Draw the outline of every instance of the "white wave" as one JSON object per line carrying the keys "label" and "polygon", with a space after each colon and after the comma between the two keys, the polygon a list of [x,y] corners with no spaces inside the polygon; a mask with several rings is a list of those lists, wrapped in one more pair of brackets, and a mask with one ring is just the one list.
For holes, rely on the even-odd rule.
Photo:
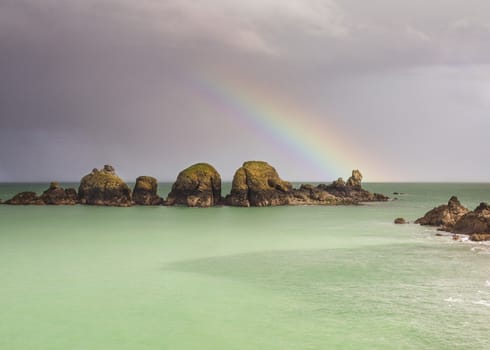
{"label": "white wave", "polygon": [[484,300],[479,300],[481,301],[473,302],[473,304],[481,305],[485,306],[490,307],[490,301]]}
{"label": "white wave", "polygon": [[450,297],[443,300],[451,303],[462,303],[463,301],[462,299]]}

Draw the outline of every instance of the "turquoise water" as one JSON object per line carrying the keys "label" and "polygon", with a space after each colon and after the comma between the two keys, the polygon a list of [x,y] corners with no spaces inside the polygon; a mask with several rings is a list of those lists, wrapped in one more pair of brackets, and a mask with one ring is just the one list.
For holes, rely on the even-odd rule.
{"label": "turquoise water", "polygon": [[[0,349],[89,349],[93,350],[158,349],[262,349],[266,350],[281,349],[489,349],[490,313],[490,246],[456,242],[447,237],[435,237],[434,230],[414,225],[393,225],[393,218],[400,216],[413,220],[456,193],[464,204],[472,208],[482,201],[490,201],[490,184],[367,184],[368,189],[384,193],[403,192],[398,201],[346,207],[211,208],[201,209],[158,207],[113,208],[80,206],[52,207],[28,207],[0,206]],[[0,198],[5,199],[22,190],[42,191],[47,185],[0,185]],[[161,190],[164,195],[170,186],[166,185]]]}

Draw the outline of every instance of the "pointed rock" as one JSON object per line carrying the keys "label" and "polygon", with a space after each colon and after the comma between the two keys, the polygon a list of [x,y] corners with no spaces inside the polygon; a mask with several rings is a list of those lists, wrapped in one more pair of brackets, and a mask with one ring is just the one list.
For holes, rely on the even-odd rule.
{"label": "pointed rock", "polygon": [[426,213],[424,216],[416,220],[415,223],[420,225],[441,226],[441,230],[452,232],[452,230],[458,220],[459,220],[470,211],[462,205],[456,196],[452,196],[449,201],[447,205],[442,205],[435,208]]}

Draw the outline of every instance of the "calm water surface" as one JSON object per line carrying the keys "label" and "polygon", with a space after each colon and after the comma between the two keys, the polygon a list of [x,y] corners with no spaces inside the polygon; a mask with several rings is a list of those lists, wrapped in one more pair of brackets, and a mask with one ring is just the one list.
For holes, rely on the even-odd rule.
{"label": "calm water surface", "polygon": [[[156,207],[112,208],[80,206],[67,207],[28,207],[0,206],[0,349],[98,350],[173,349],[249,350],[300,349],[489,349],[490,313],[490,246],[455,242],[447,237],[436,237],[433,230],[415,225],[393,225],[393,218],[400,216],[413,220],[455,193],[467,207],[473,208],[481,201],[490,201],[490,184],[367,184],[368,189],[384,193],[403,192],[398,201],[347,207],[212,208],[200,209]],[[5,199],[22,190],[42,191],[47,185],[5,185],[0,185],[0,198]],[[161,190],[166,195],[170,186],[164,185]]]}

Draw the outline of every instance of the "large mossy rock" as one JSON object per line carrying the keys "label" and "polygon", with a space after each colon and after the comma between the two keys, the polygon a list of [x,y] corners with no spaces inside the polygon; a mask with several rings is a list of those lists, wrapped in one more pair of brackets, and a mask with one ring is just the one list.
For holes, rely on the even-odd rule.
{"label": "large mossy rock", "polygon": [[43,205],[45,204],[43,200],[34,192],[29,191],[27,192],[22,192],[17,194],[12,198],[6,201],[5,204],[14,205]]}
{"label": "large mossy rock", "polygon": [[113,167],[109,165],[105,165],[103,169],[99,170],[95,169],[89,174],[83,177],[80,184],[78,193],[80,202],[82,204],[94,205],[127,207],[132,205],[131,195],[131,191],[128,185],[118,176],[117,176]]}
{"label": "large mossy rock", "polygon": [[72,188],[65,189],[61,187],[59,183],[56,182],[52,182],[47,190],[42,193],[41,197],[42,201],[46,204],[51,205],[74,205],[78,203],[78,196],[76,190]]}
{"label": "large mossy rock", "polygon": [[415,221],[416,224],[434,226],[440,226],[441,230],[452,232],[455,225],[463,216],[470,211],[462,205],[456,196],[452,196],[449,201],[447,205],[441,205],[432,209],[423,216]]}
{"label": "large mossy rock", "polygon": [[458,234],[466,234],[470,235],[477,234],[490,234],[490,206],[486,203],[481,203],[474,211],[468,212],[459,219],[454,225],[451,232]]}
{"label": "large mossy rock", "polygon": [[183,205],[191,207],[210,207],[220,204],[222,199],[221,194],[221,177],[214,167],[206,163],[199,163],[191,166],[180,172],[166,200],[166,205]]}
{"label": "large mossy rock", "polygon": [[148,176],[141,176],[136,179],[135,186],[133,190],[133,196],[132,196],[134,204],[141,205],[159,205],[163,203],[163,199],[157,195],[158,187],[158,182],[156,178]]}
{"label": "large mossy rock", "polygon": [[242,167],[237,170],[234,176],[230,195],[227,196],[226,201],[227,205],[244,207],[255,206],[272,206],[289,204],[289,196],[292,190],[292,185],[288,182],[281,179],[275,169],[266,162],[260,161],[249,161],[244,163]]}

